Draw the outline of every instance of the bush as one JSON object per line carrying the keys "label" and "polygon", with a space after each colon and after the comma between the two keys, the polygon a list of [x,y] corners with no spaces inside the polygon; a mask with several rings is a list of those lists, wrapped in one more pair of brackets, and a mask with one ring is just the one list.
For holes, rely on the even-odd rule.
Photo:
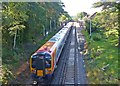
{"label": "bush", "polygon": [[3,75],[2,76],[2,80],[0,80],[1,81],[3,82],[1,83],[8,84],[8,81],[10,81],[15,78],[14,74],[8,69],[6,65],[2,66],[2,68]]}
{"label": "bush", "polygon": [[94,37],[93,35],[93,40],[96,41],[100,41],[101,39],[101,35],[97,33],[96,33]]}

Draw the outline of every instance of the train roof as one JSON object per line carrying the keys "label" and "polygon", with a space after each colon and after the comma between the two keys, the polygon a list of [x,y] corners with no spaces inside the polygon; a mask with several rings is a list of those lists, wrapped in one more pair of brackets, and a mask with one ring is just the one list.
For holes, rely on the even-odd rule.
{"label": "train roof", "polygon": [[67,31],[67,29],[66,28],[62,28],[59,32],[54,35],[49,41],[51,42],[55,42],[60,40],[64,35]]}
{"label": "train roof", "polygon": [[48,42],[50,41],[47,42],[40,48],[36,51],[36,53],[44,51],[46,51],[50,52],[51,47],[56,43],[54,42]]}

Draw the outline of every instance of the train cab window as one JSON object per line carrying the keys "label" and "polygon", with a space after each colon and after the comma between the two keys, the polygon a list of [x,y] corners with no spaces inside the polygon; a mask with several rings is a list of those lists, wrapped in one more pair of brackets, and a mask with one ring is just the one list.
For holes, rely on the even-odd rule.
{"label": "train cab window", "polygon": [[46,54],[45,57],[45,67],[47,68],[51,68],[51,56],[48,54]]}
{"label": "train cab window", "polygon": [[36,68],[38,70],[43,70],[45,67],[44,56],[36,55],[32,57],[32,68]]}
{"label": "train cab window", "polygon": [[35,68],[36,62],[37,61],[35,61],[37,56],[32,56],[32,68]]}
{"label": "train cab window", "polygon": [[35,68],[39,70],[42,70],[46,68],[51,68],[51,56],[48,54],[40,54],[32,56],[32,68]]}

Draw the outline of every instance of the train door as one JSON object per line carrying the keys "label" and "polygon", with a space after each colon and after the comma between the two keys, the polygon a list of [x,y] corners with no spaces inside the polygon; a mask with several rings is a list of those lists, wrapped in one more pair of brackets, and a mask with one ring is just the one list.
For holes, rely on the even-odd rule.
{"label": "train door", "polygon": [[36,57],[32,59],[33,64],[32,62],[32,68],[35,68],[35,70],[34,70],[37,76],[45,76],[45,61],[44,56],[38,55],[33,57]]}
{"label": "train door", "polygon": [[55,62],[56,54],[56,47],[52,54],[52,68],[53,72],[56,64]]}

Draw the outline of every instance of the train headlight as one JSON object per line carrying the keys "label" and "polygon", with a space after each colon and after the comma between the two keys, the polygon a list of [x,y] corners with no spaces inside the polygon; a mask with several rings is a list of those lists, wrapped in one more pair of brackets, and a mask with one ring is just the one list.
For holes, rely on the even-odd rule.
{"label": "train headlight", "polygon": [[50,72],[51,74],[51,70],[47,70],[46,68],[45,72],[49,74]]}
{"label": "train headlight", "polygon": [[48,72],[47,68],[45,71],[46,72]]}
{"label": "train headlight", "polygon": [[36,73],[36,70],[33,70],[33,73]]}

